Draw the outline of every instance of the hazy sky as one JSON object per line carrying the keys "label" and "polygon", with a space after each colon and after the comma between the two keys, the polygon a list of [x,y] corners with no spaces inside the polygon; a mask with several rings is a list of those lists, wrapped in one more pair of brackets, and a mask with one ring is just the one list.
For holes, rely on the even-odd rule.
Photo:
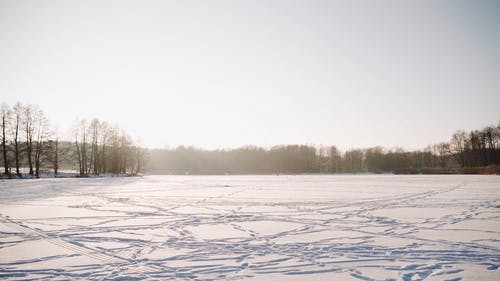
{"label": "hazy sky", "polygon": [[68,130],[78,117],[101,118],[122,126],[147,146],[160,147],[184,144],[208,148],[235,147],[247,144],[264,145],[298,143],[336,145],[342,148],[365,147],[379,144],[388,147],[420,148],[434,142],[448,140],[456,129],[476,129],[500,121],[500,1],[253,1],[14,1],[0,1],[0,100],[12,104],[17,101],[37,103],[60,130]]}

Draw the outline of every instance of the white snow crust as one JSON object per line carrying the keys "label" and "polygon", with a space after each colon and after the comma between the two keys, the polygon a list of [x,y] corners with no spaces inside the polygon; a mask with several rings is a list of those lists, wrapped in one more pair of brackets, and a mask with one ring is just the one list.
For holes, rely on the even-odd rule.
{"label": "white snow crust", "polygon": [[317,176],[147,176],[140,178],[77,178],[0,181],[0,279],[6,280],[351,280],[500,280],[500,176],[433,176],[353,175]]}

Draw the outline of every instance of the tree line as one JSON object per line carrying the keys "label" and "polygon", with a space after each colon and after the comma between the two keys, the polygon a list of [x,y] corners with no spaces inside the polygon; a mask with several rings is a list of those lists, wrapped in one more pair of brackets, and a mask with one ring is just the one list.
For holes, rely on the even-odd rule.
{"label": "tree line", "polygon": [[[254,146],[241,147],[236,149],[208,150],[182,146],[172,149],[150,149],[147,165],[147,171],[156,174],[261,174],[340,173],[401,173],[405,174],[422,173],[494,173],[500,173],[500,123],[496,126],[488,126],[480,130],[474,130],[468,133],[464,131],[458,131],[452,136],[450,141],[431,145],[422,150],[406,151],[402,148],[388,149],[379,146],[362,149],[351,149],[343,152],[335,146],[283,145],[275,146],[268,149]],[[478,168],[495,165],[488,170]]]}
{"label": "tree line", "polygon": [[76,170],[79,176],[99,175],[107,173],[114,174],[136,174],[142,171],[144,159],[144,149],[135,144],[125,131],[104,121],[95,118],[90,121],[84,119],[78,121],[72,131],[73,140],[60,140],[57,131],[51,128],[49,121],[42,110],[37,105],[18,103],[10,106],[3,102],[0,107],[1,151],[1,162],[4,176],[11,177],[40,177],[42,172],[51,171],[58,177],[61,170]]}
{"label": "tree line", "polygon": [[406,151],[402,148],[388,149],[379,146],[375,147],[342,151],[335,146],[289,145],[280,145],[269,148],[250,146],[235,149],[207,150],[182,146],[171,149],[144,149],[133,142],[131,137],[123,130],[104,121],[97,119],[78,121],[71,132],[71,137],[60,140],[58,133],[52,129],[43,111],[35,105],[18,103],[12,106],[3,103],[0,108],[1,162],[3,174],[9,177],[39,177],[41,173],[50,170],[57,176],[61,170],[76,170],[79,176],[107,174],[136,174],[144,171],[155,174],[259,174],[346,173],[481,173],[485,170],[479,167],[492,167],[489,172],[500,173],[500,124],[468,132],[461,130],[452,135],[450,141],[431,145],[422,150]]}

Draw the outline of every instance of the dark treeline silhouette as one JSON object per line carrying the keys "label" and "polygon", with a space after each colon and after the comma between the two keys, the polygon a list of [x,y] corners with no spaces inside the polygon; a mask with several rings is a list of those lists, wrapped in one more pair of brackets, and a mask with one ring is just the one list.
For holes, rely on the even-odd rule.
{"label": "dark treeline silhouette", "polygon": [[3,102],[0,108],[0,122],[2,171],[4,176],[11,177],[39,177],[41,172],[52,171],[56,177],[63,170],[76,170],[79,176],[97,175],[106,173],[117,174],[136,174],[143,169],[144,150],[132,142],[130,137],[122,130],[103,121],[94,118],[89,122],[80,119],[73,131],[74,135],[73,141],[60,141],[57,133],[51,129],[43,111],[35,105],[18,103],[11,107]]}
{"label": "dark treeline silhouette", "polygon": [[387,149],[380,147],[375,147],[363,149],[351,149],[342,153],[336,146],[324,147],[317,147],[305,145],[283,145],[265,149],[260,147],[250,146],[235,149],[217,150],[205,150],[181,146],[174,149],[150,149],[146,171],[156,174],[279,174],[322,173],[433,173],[499,173],[500,157],[500,124],[469,132],[459,131],[454,134],[449,142],[445,142],[429,146],[425,150],[407,151],[400,148],[394,149]]}

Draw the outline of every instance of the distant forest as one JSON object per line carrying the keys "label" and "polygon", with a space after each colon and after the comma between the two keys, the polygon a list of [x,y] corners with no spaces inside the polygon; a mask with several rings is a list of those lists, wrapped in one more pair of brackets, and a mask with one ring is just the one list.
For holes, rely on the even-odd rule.
{"label": "distant forest", "polygon": [[406,151],[402,149],[387,149],[378,146],[370,148],[358,149],[353,149],[342,152],[335,146],[321,147],[316,147],[308,145],[280,145],[267,149],[251,146],[226,150],[213,150],[209,151],[190,147],[181,146],[174,149],[150,149],[147,164],[147,171],[156,174],[298,174],[321,173],[329,174],[346,173],[386,173],[407,174],[426,173],[424,174],[463,173],[477,174],[482,173],[500,173],[500,124],[469,132],[459,131],[454,134],[449,142],[444,142],[430,146],[423,150],[411,151]]}
{"label": "distant forest", "polygon": [[269,148],[250,146],[235,149],[207,150],[182,146],[172,149],[147,149],[135,144],[125,131],[102,120],[79,120],[71,131],[72,139],[60,140],[57,131],[52,129],[43,111],[35,105],[17,103],[12,106],[3,103],[0,108],[1,165],[3,177],[38,177],[44,172],[52,172],[57,176],[62,171],[72,170],[82,177],[106,174],[122,174],[133,175],[141,173],[162,174],[303,174],[322,173],[326,174],[349,173],[393,173],[412,174],[416,173],[433,174],[456,173],[500,173],[500,124],[469,132],[459,131],[452,135],[450,141],[431,145],[422,150],[408,151],[401,149],[387,149],[379,146],[361,149],[351,149],[343,152],[335,146],[287,145],[280,145]]}
{"label": "distant forest", "polygon": [[453,134],[450,141],[428,146],[425,150],[407,151],[400,148],[396,149],[386,149],[380,146],[361,149],[353,149],[342,152],[335,146],[321,147],[306,145],[281,145],[266,149],[260,147],[250,146],[227,150],[213,150],[209,151],[190,147],[181,146],[174,149],[157,149],[149,150],[149,157],[147,163],[147,170],[152,173],[159,174],[294,174],[317,173],[333,174],[342,173],[385,173],[408,174],[424,173],[429,174],[468,173],[472,174],[489,173],[500,173],[500,123],[496,126],[488,126],[482,129],[469,132],[459,131]]}

